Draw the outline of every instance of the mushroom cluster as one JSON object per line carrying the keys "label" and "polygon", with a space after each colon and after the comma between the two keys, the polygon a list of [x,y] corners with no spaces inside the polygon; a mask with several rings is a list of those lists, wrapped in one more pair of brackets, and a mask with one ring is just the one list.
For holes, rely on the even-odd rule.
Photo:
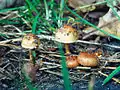
{"label": "mushroom cluster", "polygon": [[[77,56],[73,55],[69,55],[71,54],[69,48],[69,44],[72,43],[76,42],[76,39],[77,41],[79,35],[76,29],[72,28],[72,26],[66,25],[64,25],[64,26],[57,30],[57,32],[55,34],[55,40],[57,41],[65,44],[66,59],[66,63],[68,68],[72,68],[77,67],[80,63],[80,65],[85,66],[93,67],[98,66],[99,62],[97,54],[98,55],[101,53],[94,53],[82,52]],[[39,68],[34,64],[32,58],[33,60],[32,55],[32,50],[38,48],[40,44],[40,40],[36,35],[32,34],[28,34],[24,36],[22,40],[21,46],[24,48],[29,49],[30,55],[30,61],[32,61],[23,65],[23,69],[27,74],[27,75],[31,77],[32,81],[36,80],[35,79],[36,70]]]}
{"label": "mushroom cluster", "polygon": [[71,54],[69,48],[69,44],[72,43],[76,42],[78,38],[79,35],[76,29],[72,28],[72,26],[66,25],[64,25],[64,26],[57,30],[57,32],[55,34],[55,40],[57,41],[65,44],[65,51],[67,56],[66,57],[66,63],[68,68],[73,68],[79,65],[80,63],[80,65],[94,67],[98,65],[99,61],[97,55],[96,54],[98,53],[93,53],[91,54],[87,52],[81,52],[78,56],[78,57],[70,55]]}
{"label": "mushroom cluster", "polygon": [[66,64],[68,68],[74,68],[78,66],[79,65],[85,66],[88,67],[95,67],[99,65],[99,60],[97,55],[95,54],[97,53],[95,53],[81,52],[78,56],[70,55],[71,56],[66,56]]}

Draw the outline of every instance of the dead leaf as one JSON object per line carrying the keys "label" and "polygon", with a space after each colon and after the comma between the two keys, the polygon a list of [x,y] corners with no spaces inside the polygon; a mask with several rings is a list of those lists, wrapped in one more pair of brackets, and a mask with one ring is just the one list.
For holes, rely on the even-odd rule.
{"label": "dead leaf", "polygon": [[[97,26],[106,32],[110,34],[112,34],[116,36],[120,37],[120,22],[117,17],[113,14],[112,10],[111,9],[107,12],[109,13],[106,13],[103,17],[99,18],[99,22]],[[82,31],[85,33],[93,33],[90,35],[89,36],[96,34],[97,35],[103,36],[107,36],[107,35],[99,31],[93,32],[97,29],[92,28],[94,27],[90,27]],[[84,36],[85,37],[88,35]],[[119,15],[119,12],[118,13]]]}
{"label": "dead leaf", "polygon": [[77,10],[79,9],[79,10],[83,12],[86,12],[95,10],[96,7],[92,5],[88,7],[84,8],[80,8],[82,9],[79,8],[86,5],[88,5],[92,4],[96,2],[102,1],[104,0],[68,0],[68,6],[69,6]]}

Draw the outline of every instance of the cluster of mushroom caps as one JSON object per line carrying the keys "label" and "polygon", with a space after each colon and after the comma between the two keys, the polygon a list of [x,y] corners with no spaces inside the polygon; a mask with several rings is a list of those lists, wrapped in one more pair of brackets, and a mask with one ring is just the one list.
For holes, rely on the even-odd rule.
{"label": "cluster of mushroom caps", "polygon": [[[57,32],[55,34],[55,40],[61,43],[64,43],[65,45],[66,61],[67,66],[68,68],[72,68],[77,67],[80,63],[80,65],[93,67],[98,66],[99,62],[97,55],[93,53],[83,52],[82,52],[78,55],[77,56],[73,55],[71,55],[69,48],[69,44],[72,43],[76,42],[78,39],[79,35],[78,31],[71,26],[69,25],[64,25],[64,26],[57,30]],[[39,46],[40,42],[39,38],[35,35],[33,34],[28,34],[24,36],[22,42],[22,47],[30,50],[37,48]]]}
{"label": "cluster of mushroom caps", "polygon": [[78,66],[79,64],[85,66],[93,67],[98,66],[99,62],[97,55],[95,53],[81,52],[78,56],[70,55],[71,54],[69,48],[69,44],[72,43],[76,42],[78,39],[79,35],[78,31],[71,26],[67,25],[64,25],[64,26],[57,30],[56,34],[55,35],[55,40],[57,41],[65,44],[66,58],[66,63],[68,68],[73,68]]}

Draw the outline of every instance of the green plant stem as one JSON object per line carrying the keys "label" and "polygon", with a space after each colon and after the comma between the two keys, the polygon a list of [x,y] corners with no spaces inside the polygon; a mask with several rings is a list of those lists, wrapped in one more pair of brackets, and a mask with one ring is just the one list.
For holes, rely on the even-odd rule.
{"label": "green plant stem", "polygon": [[35,67],[35,62],[36,64],[35,60],[36,54],[34,50],[29,49],[29,53],[30,61]]}
{"label": "green plant stem", "polygon": [[118,67],[113,71],[112,72],[103,82],[103,86],[104,85],[111,79],[112,79],[113,76],[119,72],[120,72],[120,66]]}
{"label": "green plant stem", "polygon": [[58,19],[59,17],[58,22],[58,27],[61,27],[62,26],[62,22],[61,18],[63,18],[64,5],[64,0],[61,0],[60,7],[60,11],[59,15]]}
{"label": "green plant stem", "polygon": [[32,34],[36,34],[36,29],[38,21],[39,15],[41,14],[38,14],[34,19],[32,27]]}
{"label": "green plant stem", "polygon": [[49,20],[49,13],[48,6],[46,0],[44,0],[45,7],[46,13],[46,20]]}
{"label": "green plant stem", "polygon": [[1,8],[0,13],[3,12],[4,14],[4,12],[16,10],[21,9],[25,9],[25,6],[22,6],[13,8],[2,9]]}
{"label": "green plant stem", "polygon": [[38,12],[34,5],[32,4],[30,0],[25,0],[27,3],[31,11],[32,11],[32,10],[36,12],[37,15],[38,13]]}
{"label": "green plant stem", "polygon": [[62,45],[60,43],[59,46],[58,45],[61,57],[62,71],[64,82],[65,90],[72,90],[71,81],[69,80],[69,76],[68,69],[66,65],[66,60],[64,56],[63,58],[64,54],[64,53],[62,49]]}

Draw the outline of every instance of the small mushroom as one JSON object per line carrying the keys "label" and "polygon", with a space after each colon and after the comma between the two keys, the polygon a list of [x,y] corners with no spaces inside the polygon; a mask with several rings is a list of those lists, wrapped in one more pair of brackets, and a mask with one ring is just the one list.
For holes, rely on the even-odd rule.
{"label": "small mushroom", "polygon": [[36,79],[36,73],[39,68],[39,67],[36,63],[35,67],[32,63],[26,63],[23,65],[22,72],[26,74],[26,76],[30,77],[31,81],[35,81]]}
{"label": "small mushroom", "polygon": [[71,43],[77,42],[76,41],[78,38],[78,34],[77,30],[68,25],[64,25],[64,26],[57,30],[57,32],[55,34],[55,40],[59,42],[66,44],[65,45],[66,54],[70,54],[69,45]]}
{"label": "small mushroom", "polygon": [[97,57],[94,53],[82,52],[78,55],[78,56],[77,60],[79,64],[84,65],[82,66],[86,66],[93,67],[98,66],[99,62],[98,58]]}
{"label": "small mushroom", "polygon": [[70,56],[66,56],[66,64],[68,68],[73,68],[78,66],[79,65],[77,61],[77,56],[72,56],[74,55]]}
{"label": "small mushroom", "polygon": [[39,39],[36,35],[30,33],[30,34],[25,35],[22,40],[21,46],[24,48],[29,49],[33,49],[37,48],[40,44],[40,40]]}
{"label": "small mushroom", "polygon": [[34,63],[33,61],[32,50],[33,49],[35,49],[39,47],[40,43],[40,39],[35,35],[30,33],[30,34],[25,35],[22,40],[21,46],[24,48],[29,49],[29,51],[30,61]]}

